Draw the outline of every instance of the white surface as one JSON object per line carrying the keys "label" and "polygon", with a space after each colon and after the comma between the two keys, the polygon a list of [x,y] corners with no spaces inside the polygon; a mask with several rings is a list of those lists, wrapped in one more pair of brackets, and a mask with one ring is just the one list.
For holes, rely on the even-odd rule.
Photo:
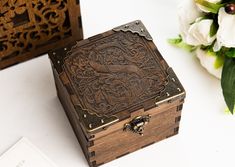
{"label": "white surface", "polygon": [[[169,0],[96,0],[81,0],[83,18],[84,34],[87,37],[106,31],[114,27],[136,19],[141,19],[151,33],[154,40],[163,56],[174,70],[183,84],[187,92],[187,98],[184,107],[179,135],[163,141],[104,165],[104,167],[117,167],[132,166],[139,167],[148,166],[171,167],[175,166],[180,167],[186,167],[211,166],[215,167],[228,166],[234,166],[235,134],[235,117],[224,114],[225,103],[224,104],[219,81],[208,74],[200,65],[197,59],[188,53],[169,45],[166,40],[171,37],[177,36],[178,32],[178,24],[176,12],[177,1]],[[0,153],[2,153],[21,137],[26,136],[58,165],[58,167],[86,167],[87,163],[64,112],[57,98],[51,69],[48,57],[44,56],[0,72],[0,142]]]}

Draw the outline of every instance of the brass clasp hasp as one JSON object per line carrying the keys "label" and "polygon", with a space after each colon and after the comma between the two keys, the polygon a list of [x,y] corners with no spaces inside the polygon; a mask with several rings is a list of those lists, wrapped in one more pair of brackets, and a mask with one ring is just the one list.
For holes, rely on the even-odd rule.
{"label": "brass clasp hasp", "polygon": [[126,131],[128,130],[133,132],[134,133],[138,134],[142,136],[143,136],[144,129],[145,125],[149,123],[150,121],[151,116],[150,115],[146,115],[144,116],[139,116],[135,118],[131,121],[128,123],[124,125],[124,129],[122,130]]}

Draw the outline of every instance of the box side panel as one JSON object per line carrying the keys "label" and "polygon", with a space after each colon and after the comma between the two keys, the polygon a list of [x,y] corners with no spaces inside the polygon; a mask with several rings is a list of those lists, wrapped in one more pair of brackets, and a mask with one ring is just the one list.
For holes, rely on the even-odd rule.
{"label": "box side panel", "polygon": [[[123,131],[124,124],[118,129],[110,134],[102,135],[98,139],[94,141],[94,146],[89,147],[89,151],[95,152],[95,156],[91,158],[91,162],[92,161],[99,165],[113,160],[140,149],[159,141],[178,134],[180,119],[181,117],[182,103],[179,99],[176,103],[168,104],[169,107],[165,108],[161,113],[158,108],[155,108],[144,112],[138,112],[133,115],[131,119],[135,118],[138,114],[142,115],[146,115],[148,114],[152,115],[149,124],[145,125],[144,136],[139,135],[129,131]],[[112,129],[112,127],[109,128]]]}
{"label": "box side panel", "polygon": [[91,145],[86,138],[82,130],[76,117],[73,113],[75,112],[75,110],[70,100],[70,96],[69,96],[60,79],[59,76],[55,70],[53,70],[53,73],[55,78],[55,82],[57,90],[57,93],[60,100],[68,118],[71,124],[77,138],[79,142],[87,160],[89,161],[90,154],[88,151],[88,146]]}
{"label": "box side panel", "polygon": [[[155,105],[155,107],[151,109],[148,109],[148,107],[137,110],[135,112],[131,113],[129,117],[124,120],[121,121],[111,126],[106,128],[107,129],[96,134],[95,135],[94,140],[98,140],[103,137],[113,133],[118,130],[123,129],[123,125],[124,125],[129,122],[135,117],[140,115],[144,115],[149,114],[153,117],[153,116],[162,114],[163,113],[168,110],[169,110],[174,107],[178,107],[179,105],[183,103],[184,98],[183,96],[180,96],[177,100],[173,100],[167,101],[159,105]],[[181,98],[182,97],[183,97],[183,99]]]}

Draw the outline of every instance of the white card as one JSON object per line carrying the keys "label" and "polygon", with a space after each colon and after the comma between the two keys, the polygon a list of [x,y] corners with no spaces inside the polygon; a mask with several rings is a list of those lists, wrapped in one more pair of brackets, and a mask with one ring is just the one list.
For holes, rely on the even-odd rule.
{"label": "white card", "polygon": [[56,165],[52,162],[37,148],[34,145],[30,143],[28,139],[24,138],[23,138],[18,142],[0,157],[0,167],[56,167]]}

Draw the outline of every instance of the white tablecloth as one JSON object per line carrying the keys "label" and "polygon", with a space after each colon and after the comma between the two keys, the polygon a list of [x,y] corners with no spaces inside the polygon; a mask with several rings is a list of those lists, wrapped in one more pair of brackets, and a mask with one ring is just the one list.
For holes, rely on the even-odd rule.
{"label": "white tablecloth", "polygon": [[[204,167],[209,166],[218,167],[225,166],[229,167],[235,164],[234,157],[235,143],[235,117],[224,113],[225,104],[224,103],[220,85],[220,81],[209,75],[200,65],[198,60],[191,54],[171,46],[167,43],[167,39],[178,35],[178,24],[176,12],[177,1],[167,0],[81,0],[81,5],[84,34],[85,38],[107,31],[114,27],[137,19],[141,19],[148,29],[163,56],[176,73],[187,91],[187,96],[184,107],[179,135],[160,142],[116,160],[103,166],[106,167],[119,167],[130,166],[141,167],[145,166],[172,167]],[[0,71],[0,154],[2,153],[13,144],[22,136],[27,137],[60,167],[86,167],[87,163],[67,118],[57,97],[52,73],[48,56],[44,55],[31,61]]]}

